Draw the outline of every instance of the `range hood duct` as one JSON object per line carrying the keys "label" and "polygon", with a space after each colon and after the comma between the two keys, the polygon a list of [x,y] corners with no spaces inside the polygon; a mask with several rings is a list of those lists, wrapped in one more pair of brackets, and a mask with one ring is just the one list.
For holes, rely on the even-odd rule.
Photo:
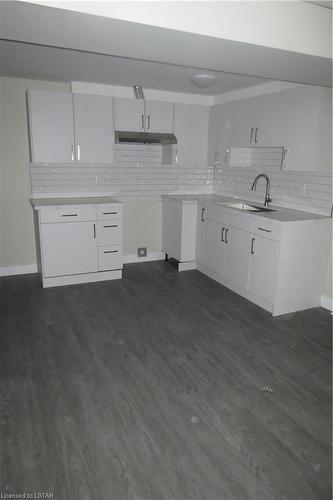
{"label": "range hood duct", "polygon": [[164,145],[173,144],[177,144],[177,139],[174,134],[166,133],[153,133],[143,132],[121,131],[115,131],[115,142],[118,144],[124,143],[141,144],[159,144]]}

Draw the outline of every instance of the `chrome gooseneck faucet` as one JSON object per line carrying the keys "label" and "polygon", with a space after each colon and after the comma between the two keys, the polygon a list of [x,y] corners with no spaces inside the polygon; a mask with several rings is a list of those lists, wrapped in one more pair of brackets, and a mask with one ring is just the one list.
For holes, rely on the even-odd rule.
{"label": "chrome gooseneck faucet", "polygon": [[252,191],[256,190],[257,183],[260,178],[263,177],[266,181],[266,191],[264,205],[266,207],[268,207],[269,204],[272,200],[272,198],[270,194],[270,182],[269,177],[265,174],[260,174],[258,175],[257,175],[253,182],[251,189]]}

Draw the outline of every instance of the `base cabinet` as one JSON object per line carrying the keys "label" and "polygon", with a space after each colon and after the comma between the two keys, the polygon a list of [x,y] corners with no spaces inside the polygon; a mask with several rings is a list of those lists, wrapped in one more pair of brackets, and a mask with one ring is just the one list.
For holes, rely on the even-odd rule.
{"label": "base cabinet", "polygon": [[198,267],[203,266],[205,261],[205,247],[207,227],[207,222],[205,216],[206,210],[204,206],[200,205],[199,204],[197,212],[196,233],[196,240],[195,257],[196,263]]}
{"label": "base cabinet", "polygon": [[195,269],[196,230],[197,210],[197,205],[195,200],[184,203],[174,198],[168,198],[163,200],[162,215],[162,252],[175,259],[181,264],[179,270]]}
{"label": "base cabinet", "polygon": [[234,210],[214,205],[198,205],[197,226],[196,257],[197,269],[215,280],[270,312],[275,316],[319,306],[325,277],[327,256],[331,232],[331,222],[329,218],[283,222],[251,214],[237,214]]}
{"label": "base cabinet", "polygon": [[225,258],[223,268],[223,276],[229,281],[235,284],[243,289],[247,289],[250,253],[249,248],[249,236],[248,232],[228,225],[225,229],[224,239],[225,251]]}
{"label": "base cabinet", "polygon": [[103,204],[48,206],[37,207],[39,228],[41,265],[43,283],[44,287],[110,279],[121,278],[122,262],[122,204],[118,203]]}
{"label": "base cabinet", "polygon": [[223,274],[226,247],[222,241],[224,228],[226,226],[222,223],[219,223],[211,220],[207,220],[206,236],[205,247],[205,260],[204,262],[207,269],[215,273]]}
{"label": "base cabinet", "polygon": [[43,277],[50,277],[93,272],[97,272],[97,258],[95,234],[96,234],[95,223],[91,222],[72,222],[68,223],[49,223],[43,224],[41,233],[43,245]]}
{"label": "base cabinet", "polygon": [[273,304],[275,299],[279,252],[279,242],[271,240],[252,234],[251,237],[251,248],[249,262],[249,271],[248,288],[251,293],[258,297],[260,297],[268,302]]}

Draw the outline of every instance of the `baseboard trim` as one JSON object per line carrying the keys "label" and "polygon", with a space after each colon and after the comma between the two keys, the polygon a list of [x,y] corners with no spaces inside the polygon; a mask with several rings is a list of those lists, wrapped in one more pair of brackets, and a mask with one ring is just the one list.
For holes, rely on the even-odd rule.
{"label": "baseboard trim", "polygon": [[[37,273],[38,271],[37,264],[32,264],[30,265],[24,265],[4,267],[0,267],[0,276],[20,275]],[[125,264],[129,263],[144,262],[153,261],[164,260],[165,254],[161,252],[153,252],[144,257],[139,258],[136,254],[131,255],[127,255],[123,256],[123,263]]]}
{"label": "baseboard trim", "polygon": [[178,271],[180,272],[184,271],[193,270],[197,269],[196,261],[189,261],[185,262],[178,262]]}
{"label": "baseboard trim", "polygon": [[122,270],[102,271],[82,274],[62,276],[43,278],[43,288],[78,284],[96,282],[113,280],[122,279]]}
{"label": "baseboard trim", "polygon": [[37,265],[38,264],[32,264],[30,265],[24,265],[14,266],[4,267],[0,267],[0,276],[20,275],[25,274],[31,274],[36,273],[38,272]]}
{"label": "baseboard trim", "polygon": [[148,254],[146,257],[139,257],[135,254],[131,255],[124,255],[123,258],[123,264],[133,263],[144,262],[153,261],[164,260],[166,255],[162,252],[153,252]]}
{"label": "baseboard trim", "polygon": [[322,295],[321,298],[321,306],[326,309],[332,312],[333,310],[333,299],[330,297],[326,295]]}

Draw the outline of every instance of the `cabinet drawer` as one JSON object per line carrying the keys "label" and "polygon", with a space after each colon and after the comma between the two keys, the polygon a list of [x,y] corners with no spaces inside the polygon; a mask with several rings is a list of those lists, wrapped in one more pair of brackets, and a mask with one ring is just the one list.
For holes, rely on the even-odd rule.
{"label": "cabinet drawer", "polygon": [[270,220],[265,220],[262,218],[256,217],[256,221],[253,221],[252,232],[257,235],[272,240],[279,241],[281,233],[281,228],[280,224],[277,224]]}
{"label": "cabinet drawer", "polygon": [[110,221],[98,222],[98,246],[107,245],[122,245],[122,223],[118,219],[114,221]]}
{"label": "cabinet drawer", "polygon": [[112,220],[121,219],[122,217],[122,205],[120,204],[104,204],[102,205],[98,205],[97,208],[97,220]]}
{"label": "cabinet drawer", "polygon": [[95,206],[73,206],[70,205],[66,206],[56,207],[41,209],[40,212],[40,219],[41,223],[71,222],[92,221],[96,220],[96,210]]}
{"label": "cabinet drawer", "polygon": [[98,271],[104,271],[116,269],[122,269],[123,266],[122,261],[122,246],[104,246],[98,248]]}

